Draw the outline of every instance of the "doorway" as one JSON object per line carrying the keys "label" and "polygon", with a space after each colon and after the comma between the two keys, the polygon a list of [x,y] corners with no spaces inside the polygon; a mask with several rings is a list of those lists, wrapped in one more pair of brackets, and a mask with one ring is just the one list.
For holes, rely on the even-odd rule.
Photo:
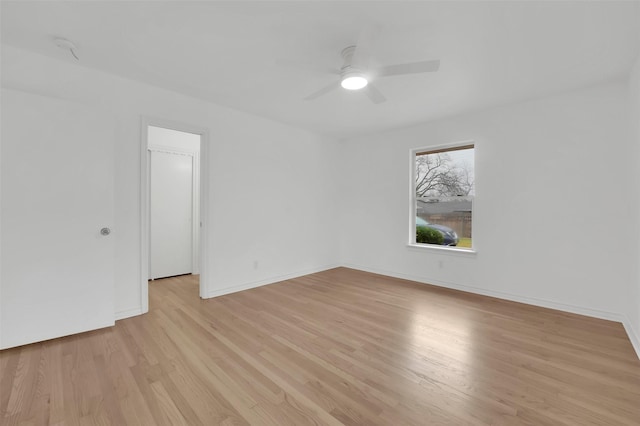
{"label": "doorway", "polygon": [[200,135],[154,126],[148,126],[148,142],[150,178],[149,243],[149,279],[153,280],[174,276],[199,273],[199,186],[200,182],[199,169]]}
{"label": "doorway", "polygon": [[204,273],[201,260],[204,254],[203,228],[204,184],[202,160],[206,152],[206,131],[188,126],[156,120],[143,120],[142,160],[143,179],[142,220],[143,224],[142,259],[142,286],[141,295],[143,312],[148,312],[148,284],[153,280],[191,274],[198,281],[200,297],[206,297]]}

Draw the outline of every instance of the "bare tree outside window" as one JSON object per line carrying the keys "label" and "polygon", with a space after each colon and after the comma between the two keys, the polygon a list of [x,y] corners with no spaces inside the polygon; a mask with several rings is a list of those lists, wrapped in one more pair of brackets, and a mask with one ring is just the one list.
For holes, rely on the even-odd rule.
{"label": "bare tree outside window", "polygon": [[472,204],[475,193],[474,158],[474,148],[471,144],[444,150],[430,151],[415,153],[415,181],[416,243],[423,244],[433,244],[466,248],[472,248]]}
{"label": "bare tree outside window", "polygon": [[427,154],[416,156],[416,197],[422,197],[441,196],[445,197],[464,196],[472,195],[474,187],[474,177],[472,169],[468,162],[464,161],[453,161],[450,154],[446,152]]}

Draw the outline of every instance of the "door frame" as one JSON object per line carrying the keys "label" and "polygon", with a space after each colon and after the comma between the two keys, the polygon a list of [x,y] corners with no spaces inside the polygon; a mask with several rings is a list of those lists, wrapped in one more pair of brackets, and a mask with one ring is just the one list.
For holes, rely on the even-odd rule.
{"label": "door frame", "polygon": [[199,251],[200,265],[199,294],[200,298],[206,298],[208,294],[208,272],[207,263],[203,260],[208,258],[207,222],[208,214],[208,190],[209,182],[208,178],[209,138],[209,129],[202,127],[153,117],[143,116],[141,120],[140,157],[141,161],[140,214],[141,229],[140,244],[140,292],[142,313],[148,312],[149,306],[148,285],[150,253],[150,152],[148,148],[148,126],[153,126],[200,135],[200,162],[199,166],[200,176],[200,222]]}

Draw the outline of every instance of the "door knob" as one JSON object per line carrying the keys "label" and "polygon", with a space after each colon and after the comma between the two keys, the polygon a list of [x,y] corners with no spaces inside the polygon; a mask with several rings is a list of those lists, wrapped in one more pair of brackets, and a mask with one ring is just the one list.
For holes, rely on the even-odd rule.
{"label": "door knob", "polygon": [[106,236],[108,236],[111,232],[110,228],[106,227],[105,227],[100,230],[101,235]]}

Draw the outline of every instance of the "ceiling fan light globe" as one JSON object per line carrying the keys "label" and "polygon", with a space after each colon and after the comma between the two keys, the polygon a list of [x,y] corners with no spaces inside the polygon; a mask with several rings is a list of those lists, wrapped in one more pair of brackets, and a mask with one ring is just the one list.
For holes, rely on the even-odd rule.
{"label": "ceiling fan light globe", "polygon": [[345,89],[350,90],[358,90],[363,88],[367,86],[368,80],[363,75],[357,74],[353,74],[349,75],[345,75],[341,82],[341,86]]}

